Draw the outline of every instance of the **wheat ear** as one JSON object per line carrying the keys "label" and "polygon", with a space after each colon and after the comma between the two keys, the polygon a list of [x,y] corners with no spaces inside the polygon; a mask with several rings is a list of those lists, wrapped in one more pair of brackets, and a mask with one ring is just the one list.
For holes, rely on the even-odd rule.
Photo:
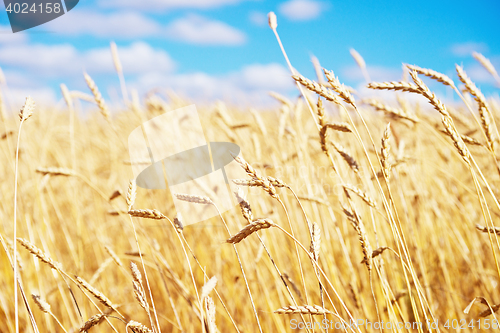
{"label": "wheat ear", "polygon": [[333,71],[330,71],[326,69],[323,69],[325,75],[333,90],[338,93],[341,98],[347,103],[355,107],[355,102],[354,98],[350,92],[345,86],[345,85],[340,82],[338,78],[334,75]]}
{"label": "wheat ear", "polygon": [[363,191],[353,185],[349,184],[344,184],[342,185],[345,190],[348,190],[354,193],[362,199],[365,203],[374,208],[376,208],[376,204],[374,200]]}
{"label": "wheat ear", "polygon": [[372,269],[373,260],[372,256],[373,252],[365,230],[364,225],[359,216],[355,211],[352,211],[345,207],[343,207],[344,213],[350,221],[358,235],[364,256],[364,260],[363,261],[367,267],[370,272]]}
{"label": "wheat ear", "polygon": [[137,210],[129,210],[128,213],[130,216],[137,217],[153,219],[164,219],[168,218],[159,211],[155,209],[139,209]]}
{"label": "wheat ear", "polygon": [[44,175],[61,176],[74,176],[78,174],[74,171],[74,170],[66,168],[56,167],[47,167],[49,168],[38,167],[35,171]]}
{"label": "wheat ear", "polygon": [[310,248],[310,252],[313,256],[314,260],[318,261],[319,260],[319,256],[321,244],[321,230],[319,226],[316,222],[312,222],[312,234]]}
{"label": "wheat ear", "polygon": [[349,154],[345,148],[338,143],[331,141],[332,144],[335,149],[341,156],[344,160],[351,168],[355,173],[359,172],[359,165],[357,161]]}
{"label": "wheat ear", "polygon": [[215,305],[211,297],[208,296],[204,298],[204,305],[207,318],[206,322],[207,330],[208,333],[216,333],[218,332],[216,324],[216,315],[215,317],[216,312]]}
{"label": "wheat ear", "polygon": [[106,315],[102,314],[98,314],[93,316],[86,321],[83,326],[80,327],[79,332],[81,333],[86,332],[91,328],[99,324],[104,320]]}
{"label": "wheat ear", "polygon": [[175,197],[180,200],[194,203],[203,204],[213,204],[213,201],[209,198],[205,196],[194,195],[186,194],[182,194],[174,193]]}
{"label": "wheat ear", "polygon": [[500,77],[490,60],[480,53],[476,52],[473,52],[472,55],[490,74],[494,77],[498,84],[500,84]]}
{"label": "wheat ear", "polygon": [[312,305],[296,306],[290,305],[292,306],[285,306],[281,308],[274,311],[274,313],[281,314],[279,315],[286,314],[305,314],[316,315],[331,314],[332,312],[322,307],[317,305]]}
{"label": "wheat ear", "polygon": [[133,285],[134,293],[136,299],[144,310],[149,314],[149,304],[148,304],[145,292],[142,281],[142,275],[137,266],[134,262],[130,262],[130,268],[132,275],[133,279],[132,281]]}
{"label": "wheat ear", "polygon": [[390,123],[388,123],[386,128],[385,129],[382,137],[381,160],[382,167],[383,173],[386,179],[390,179],[390,175],[391,165],[389,161],[389,157],[390,147],[389,142],[391,135]]}
{"label": "wheat ear", "polygon": [[475,225],[476,229],[482,232],[487,233],[493,233],[493,232],[497,234],[498,235],[500,235],[500,228],[498,227],[490,227],[482,226],[478,224]]}
{"label": "wheat ear", "polygon": [[228,243],[234,244],[238,243],[249,236],[253,233],[258,231],[262,229],[266,229],[275,226],[275,224],[269,219],[258,219],[249,224],[242,229],[237,233],[225,241]]}
{"label": "wheat ear", "polygon": [[129,183],[126,200],[129,212],[131,210],[135,202],[136,198],[137,188],[135,179],[131,179],[129,182]]}
{"label": "wheat ear", "polygon": [[174,224],[175,227],[177,232],[182,233],[184,228],[183,219],[181,213],[177,213],[173,220]]}
{"label": "wheat ear", "polygon": [[24,247],[32,254],[38,258],[41,261],[45,263],[55,270],[61,270],[63,266],[59,263],[51,259],[51,257],[45,253],[33,244],[27,240],[22,238],[17,238],[17,241]]}
{"label": "wheat ear", "polygon": [[443,116],[449,116],[449,114],[444,104],[438,99],[434,93],[432,93],[422,80],[418,77],[417,71],[412,70],[411,72],[410,70],[410,75],[417,86],[418,88],[418,93],[424,96],[435,109]]}
{"label": "wheat ear", "polygon": [[353,58],[362,72],[367,83],[371,81],[371,80],[367,71],[366,64],[363,58],[355,49],[351,48],[350,51],[350,53]]}
{"label": "wheat ear", "polygon": [[[24,104],[19,113],[20,122],[16,147],[15,160],[14,195],[13,229],[13,260],[11,263],[13,267],[14,279],[13,283],[14,291],[14,302],[15,332],[19,333],[19,319],[18,296],[18,292],[20,291],[29,315],[31,323],[35,333],[39,332],[38,328],[25,294],[19,278],[17,260],[17,241],[16,243],[17,235],[17,209],[18,211],[17,202],[18,179],[19,161],[19,149],[22,130],[22,126],[27,119],[32,116],[35,106],[35,104],[31,97],[27,97]],[[8,254],[8,252],[4,244],[4,248]]]}
{"label": "wheat ear", "polygon": [[86,73],[84,73],[84,77],[86,82],[94,97],[94,99],[98,106],[100,110],[102,115],[104,116],[106,120],[110,121],[110,116],[109,111],[99,90],[97,86],[91,77]]}
{"label": "wheat ear", "polygon": [[50,305],[43,299],[42,299],[40,295],[33,294],[31,295],[33,300],[40,310],[41,311],[45,313],[50,315],[58,324],[65,333],[67,333],[66,329],[64,328],[62,324],[56,316],[52,313]]}
{"label": "wheat ear", "polygon": [[131,320],[127,323],[126,328],[126,332],[129,327],[131,328],[133,332],[142,333],[154,333],[153,331],[146,326],[136,321],[132,320]]}
{"label": "wheat ear", "polygon": [[479,88],[475,85],[467,75],[463,67],[456,65],[456,70],[458,74],[460,81],[465,85],[466,89],[474,98],[478,105],[478,109],[482,126],[488,142],[488,146],[492,152],[494,150],[495,144],[495,140],[493,136],[493,132],[490,117],[489,107],[487,103],[486,99]]}
{"label": "wheat ear", "polygon": [[446,75],[430,69],[423,68],[413,65],[411,65],[407,64],[406,67],[411,71],[415,71],[418,73],[438,81],[442,83],[455,89],[455,85],[452,79],[447,76]]}
{"label": "wheat ear", "polygon": [[367,85],[368,88],[378,90],[388,90],[403,91],[408,92],[419,93],[419,90],[417,86],[411,83],[405,82],[398,82],[393,81],[389,82],[372,82]]}
{"label": "wheat ear", "polygon": [[378,111],[382,111],[387,114],[395,118],[407,120],[413,123],[418,123],[419,119],[413,115],[410,114],[402,110],[388,106],[374,99],[366,99],[368,100],[363,100],[363,102],[372,106]]}
{"label": "wheat ear", "polygon": [[86,290],[102,303],[104,305],[116,311],[117,307],[101,292],[92,286],[86,281],[80,277],[79,276],[75,276],[76,280],[79,284],[82,287]]}
{"label": "wheat ear", "polygon": [[252,210],[250,204],[246,199],[242,190],[238,187],[238,191],[234,192],[236,198],[239,203],[242,215],[247,221],[249,223],[251,223],[254,219]]}

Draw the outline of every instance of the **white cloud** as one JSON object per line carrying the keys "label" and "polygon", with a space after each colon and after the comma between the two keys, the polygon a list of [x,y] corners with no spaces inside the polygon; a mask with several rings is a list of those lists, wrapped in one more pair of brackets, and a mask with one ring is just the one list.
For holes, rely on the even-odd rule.
{"label": "white cloud", "polygon": [[242,0],[171,0],[167,1],[163,0],[144,0],[140,1],[132,0],[109,0],[100,2],[103,7],[114,8],[132,8],[141,11],[151,11],[175,9],[187,8],[196,9],[206,9],[219,7],[238,3]]}
{"label": "white cloud", "polygon": [[279,64],[252,64],[244,67],[237,75],[243,87],[256,90],[280,90],[289,89],[291,86],[291,74],[286,68]]}
{"label": "white cloud", "polygon": [[310,0],[290,0],[279,5],[279,9],[280,13],[286,17],[291,20],[302,21],[314,19],[318,17],[324,9],[325,7],[323,3],[318,1]]}
{"label": "white cloud", "polygon": [[160,34],[162,29],[160,24],[144,15],[131,11],[121,11],[104,14],[93,11],[82,10],[72,11],[68,14],[60,17],[56,20],[51,21],[46,24],[46,28],[65,35],[91,35],[100,37],[127,38],[146,37]]}
{"label": "white cloud", "polygon": [[[163,50],[153,48],[148,44],[144,42],[137,42],[125,47],[118,46],[118,55],[122,64],[123,70],[125,74],[136,74],[151,71],[166,72],[170,72],[175,66],[174,62],[168,54]],[[110,50],[107,46],[106,48],[94,49],[87,52],[83,55],[83,63],[91,70],[99,72],[107,72],[114,71],[114,67]]]}
{"label": "white cloud", "polygon": [[105,14],[91,11],[76,11],[48,23],[46,28],[64,35],[90,35],[102,38],[125,39],[143,37],[159,37],[199,45],[240,45],[246,41],[246,35],[241,31],[223,22],[209,19],[195,14],[191,14],[173,21],[166,25],[162,25],[145,15],[130,11],[122,11]]}
{"label": "white cloud", "polygon": [[[380,66],[367,66],[367,71],[370,77],[370,80],[379,82],[388,81],[400,81],[402,77],[403,72],[401,67],[397,68],[388,67]],[[342,76],[347,80],[356,81],[365,81],[365,79],[360,68],[356,65],[351,65],[342,69],[341,72]]]}
{"label": "white cloud", "polygon": [[270,64],[253,64],[244,66],[240,70],[221,75],[211,75],[201,72],[168,75],[154,72],[146,73],[138,77],[137,81],[131,84],[137,88],[144,91],[156,87],[166,87],[181,95],[196,101],[211,101],[220,99],[242,105],[269,105],[273,100],[268,96],[268,92],[271,90],[286,94],[295,87],[286,68],[279,64]]}
{"label": "white cloud", "polygon": [[262,12],[255,11],[251,11],[249,14],[249,21],[258,26],[263,26],[267,25],[268,19],[266,14]]}
{"label": "white cloud", "polygon": [[467,42],[465,43],[457,43],[452,45],[450,49],[453,55],[457,56],[462,57],[470,56],[474,51],[481,53],[487,52],[488,48],[486,44],[482,43],[472,42]]}
{"label": "white cloud", "polygon": [[193,14],[191,14],[182,18],[175,20],[166,27],[166,36],[169,38],[189,43],[201,45],[238,45],[242,44],[246,41],[246,37],[244,33],[220,21],[210,20],[201,16]]}
{"label": "white cloud", "polygon": [[47,107],[53,105],[57,100],[56,95],[53,89],[46,87],[43,88],[39,87],[32,87],[10,88],[10,86],[5,97],[7,100],[9,107],[17,112],[24,104],[26,97],[31,96],[35,102],[36,111],[40,107]]}
{"label": "white cloud", "polygon": [[[111,73],[115,71],[109,47],[99,48],[81,52],[77,50],[74,46],[67,44],[54,45],[36,44],[15,44],[13,45],[5,45],[0,53],[0,63],[4,66],[20,69],[24,71],[29,70],[40,75],[52,77],[64,77],[81,74],[83,68],[90,73]],[[125,74],[135,74],[149,71],[170,72],[175,66],[174,62],[164,50],[155,49],[143,42],[137,42],[128,46],[118,47],[118,52]]]}
{"label": "white cloud", "polygon": [[6,25],[0,25],[0,45],[3,44],[21,43],[27,41],[28,37],[27,33],[22,32],[14,33],[12,31],[11,27]]}
{"label": "white cloud", "polygon": [[78,60],[79,56],[78,52],[75,47],[69,44],[50,45],[40,44],[7,44],[2,47],[2,52],[0,52],[0,63],[4,66],[10,66],[20,68],[24,70],[35,70],[41,74],[46,75],[51,75],[72,72],[77,69],[79,64]]}

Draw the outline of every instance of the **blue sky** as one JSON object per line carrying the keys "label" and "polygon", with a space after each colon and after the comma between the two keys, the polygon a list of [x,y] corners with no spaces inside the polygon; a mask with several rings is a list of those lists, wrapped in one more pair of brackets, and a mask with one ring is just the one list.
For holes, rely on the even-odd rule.
{"label": "blue sky", "polygon": [[[401,63],[409,63],[436,70],[454,77],[454,63],[463,64],[470,76],[487,95],[497,93],[493,78],[471,57],[472,50],[485,54],[500,71],[500,1],[406,1],[334,1],[300,0],[267,1],[261,0],[127,0],[81,1],[74,9],[56,20],[20,33],[12,34],[4,7],[0,16],[0,67],[6,76],[9,104],[20,105],[28,93],[41,102],[60,100],[59,84],[64,83],[71,89],[88,92],[81,73],[85,70],[92,76],[108,100],[119,101],[119,83],[112,64],[109,42],[116,41],[128,88],[137,90],[142,94],[155,87],[170,89],[195,101],[227,100],[242,105],[268,105],[270,99],[266,93],[271,90],[292,96],[297,94],[274,36],[267,24],[266,14],[272,10],[278,15],[278,31],[294,67],[304,75],[315,78],[310,58],[314,54],[324,67],[334,71],[344,83],[360,89],[364,86],[363,76],[349,53],[350,47],[355,49],[364,57],[372,81],[401,80]],[[445,93],[439,85],[430,86]]]}

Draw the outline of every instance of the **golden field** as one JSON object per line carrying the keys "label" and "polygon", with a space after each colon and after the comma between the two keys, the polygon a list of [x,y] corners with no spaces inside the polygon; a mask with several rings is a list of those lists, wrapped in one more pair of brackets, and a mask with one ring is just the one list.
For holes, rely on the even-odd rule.
{"label": "golden field", "polygon": [[[346,331],[362,332],[383,331],[418,332],[455,330],[482,331],[499,324],[487,306],[497,310],[500,270],[498,264],[500,245],[495,227],[500,213],[497,121],[500,117],[500,101],[484,97],[459,67],[462,84],[413,66],[408,81],[369,85],[372,89],[395,90],[389,99],[365,100],[341,84],[330,71],[322,85],[295,75],[307,98],[291,100],[275,95],[281,106],[265,111],[243,110],[220,102],[198,107],[208,141],[230,141],[240,146],[245,160],[239,160],[249,176],[242,185],[252,185],[241,210],[239,206],[205,222],[179,227],[171,193],[167,190],[146,190],[128,183],[132,176],[127,143],[128,134],[146,120],[190,104],[172,94],[150,94],[141,101],[135,97],[126,108],[112,114],[88,76],[87,80],[94,95],[64,90],[66,104],[58,108],[26,103],[21,115],[3,110],[0,132],[1,253],[0,332],[15,332],[14,248],[21,288],[18,294],[19,331],[62,332],[245,332],[335,331],[344,322]],[[433,79],[462,88],[463,103],[445,104],[425,86]],[[83,115],[78,105],[83,99],[98,101],[90,114]],[[329,327],[298,328],[326,320]],[[354,319],[385,325],[349,325]],[[425,323],[411,328],[397,327],[397,323]],[[207,191],[200,188],[200,192],[186,194],[205,197]],[[479,300],[464,312],[476,296]],[[32,314],[32,323],[23,295]],[[14,227],[18,241],[14,247]]]}

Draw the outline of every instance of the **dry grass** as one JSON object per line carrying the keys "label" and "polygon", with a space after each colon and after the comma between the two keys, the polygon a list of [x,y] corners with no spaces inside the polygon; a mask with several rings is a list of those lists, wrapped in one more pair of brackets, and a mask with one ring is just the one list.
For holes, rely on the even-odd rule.
{"label": "dry grass", "polygon": [[[454,89],[453,79],[428,69],[408,65],[413,82],[369,83],[370,89],[395,90],[400,107],[393,107],[391,101],[367,99],[357,105],[352,94],[331,71],[324,70],[329,86],[295,74],[293,78],[304,87],[306,99],[292,100],[273,93],[281,107],[269,111],[241,110],[222,104],[198,106],[206,136],[212,141],[232,141],[240,146],[245,158],[235,158],[249,178],[233,181],[239,186],[247,186],[248,194],[235,193],[240,205],[211,219],[192,225],[175,210],[174,198],[205,209],[217,209],[211,198],[191,193],[182,194],[139,188],[131,179],[131,163],[126,146],[128,134],[145,120],[190,103],[177,99],[166,100],[154,94],[112,115],[93,81],[85,76],[100,111],[79,117],[77,94],[63,87],[66,107],[33,111],[34,101],[28,100],[20,115],[24,130],[18,147],[13,139],[20,117],[10,111],[0,130],[1,178],[1,254],[0,332],[15,332],[14,271],[20,276],[19,331],[32,331],[25,299],[41,332],[64,330],[71,332],[255,332],[290,332],[290,318],[311,322],[311,315],[323,315],[336,323],[353,319],[420,322],[439,320],[441,331],[446,320],[494,320],[498,305],[500,230],[494,223],[500,215],[496,122],[500,117],[499,100],[486,97],[458,65],[459,78],[477,106],[470,108],[474,115],[462,113],[463,105],[450,104],[428,88],[424,80],[434,79]],[[419,108],[405,97],[410,93],[420,95]],[[475,303],[465,314],[463,309],[478,296],[488,301]],[[7,245],[15,233],[20,247]],[[361,57],[353,51],[360,67],[366,69]],[[390,127],[384,116],[373,107],[391,117]],[[476,55],[486,68],[491,64]],[[306,112],[311,107],[316,120]],[[17,172],[15,153],[19,147]],[[271,25],[276,28],[275,18],[270,18]],[[131,261],[129,271],[123,263]]]}

